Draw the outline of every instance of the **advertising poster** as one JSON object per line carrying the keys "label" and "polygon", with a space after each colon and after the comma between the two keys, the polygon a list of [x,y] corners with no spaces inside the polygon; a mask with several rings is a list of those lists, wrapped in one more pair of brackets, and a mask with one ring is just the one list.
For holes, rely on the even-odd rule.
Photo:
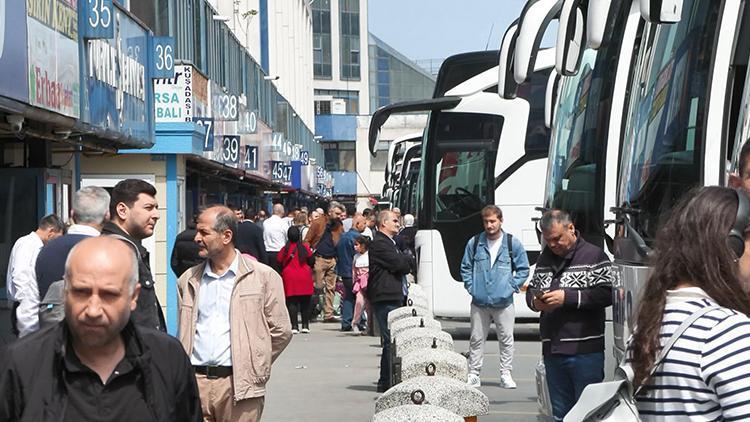
{"label": "advertising poster", "polygon": [[189,65],[176,65],[174,68],[174,77],[169,79],[154,79],[154,91],[155,99],[154,103],[155,111],[155,118],[156,122],[191,122],[195,114],[195,97],[193,91],[193,68]]}
{"label": "advertising poster", "polygon": [[29,104],[76,118],[80,117],[80,83],[78,37],[78,0],[27,0],[28,69]]}
{"label": "advertising poster", "polygon": [[27,67],[28,63],[27,52],[26,1],[0,0],[0,95],[26,103],[29,99],[28,84],[18,82],[27,80]]}
{"label": "advertising poster", "polygon": [[82,39],[85,68],[84,89],[84,120],[96,126],[121,133],[131,138],[151,142],[154,136],[154,110],[152,106],[153,96],[152,86],[147,74],[148,64],[148,32],[120,9],[115,8],[115,39]]}

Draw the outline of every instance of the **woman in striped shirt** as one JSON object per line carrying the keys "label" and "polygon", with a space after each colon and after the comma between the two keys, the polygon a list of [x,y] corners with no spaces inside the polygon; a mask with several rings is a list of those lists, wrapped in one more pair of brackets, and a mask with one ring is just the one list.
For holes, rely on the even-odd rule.
{"label": "woman in striped shirt", "polygon": [[[637,317],[637,328],[630,345],[632,365],[635,372],[635,384],[644,386],[637,397],[639,411],[643,420],[696,420],[750,420],[750,317],[750,297],[746,292],[750,274],[750,234],[744,237],[745,249],[741,252],[742,240],[733,250],[728,241],[730,231],[737,228],[742,237],[748,222],[748,210],[738,213],[739,194],[730,188],[705,187],[689,192],[673,209],[672,214],[657,235],[653,271],[646,284]],[[678,339],[652,377],[649,375],[659,351],[683,320],[696,310],[706,306],[720,306],[701,317]]]}

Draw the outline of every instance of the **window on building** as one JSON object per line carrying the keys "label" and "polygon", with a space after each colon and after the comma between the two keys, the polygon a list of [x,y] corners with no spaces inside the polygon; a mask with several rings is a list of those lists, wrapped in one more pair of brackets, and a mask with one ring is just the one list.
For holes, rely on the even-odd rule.
{"label": "window on building", "polygon": [[313,46],[314,74],[315,78],[322,79],[330,79],[332,75],[331,35],[330,0],[318,0],[312,3],[313,21]]}
{"label": "window on building", "polygon": [[315,114],[318,115],[324,115],[331,114],[331,101],[329,100],[318,100],[320,101],[315,101]]}
{"label": "window on building", "polygon": [[341,0],[340,7],[340,16],[341,38],[340,46],[341,68],[341,78],[351,80],[360,80],[360,28],[359,21],[360,17],[359,8],[359,0]]}
{"label": "window on building", "polygon": [[330,142],[323,144],[324,152],[324,158],[325,162],[324,166],[327,171],[348,171],[352,172],[356,171],[356,144],[353,142]]}

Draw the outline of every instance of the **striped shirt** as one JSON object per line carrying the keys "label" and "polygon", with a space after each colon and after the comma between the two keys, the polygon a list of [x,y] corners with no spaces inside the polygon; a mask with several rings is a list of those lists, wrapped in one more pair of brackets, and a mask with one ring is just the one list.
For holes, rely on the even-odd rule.
{"label": "striped shirt", "polygon": [[[750,317],[727,308],[721,308],[709,312],[699,318],[676,342],[650,381],[636,398],[642,421],[683,421],[750,420]],[[662,346],[666,343],[682,321],[699,308],[716,304],[702,289],[691,287],[668,291],[666,306],[660,334]]]}

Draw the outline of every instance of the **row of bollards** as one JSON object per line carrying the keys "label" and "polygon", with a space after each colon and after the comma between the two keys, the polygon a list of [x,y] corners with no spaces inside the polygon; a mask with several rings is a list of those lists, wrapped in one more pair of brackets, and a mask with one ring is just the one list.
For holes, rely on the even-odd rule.
{"label": "row of bollards", "polygon": [[429,310],[427,297],[419,285],[410,284],[407,305],[394,310],[387,316],[392,338],[391,351],[391,388],[376,401],[373,422],[419,421],[442,422],[463,422],[476,421],[478,416],[489,414],[489,399],[485,394],[467,384],[468,367],[465,356],[455,352],[452,336],[443,331],[440,322],[435,320]]}

